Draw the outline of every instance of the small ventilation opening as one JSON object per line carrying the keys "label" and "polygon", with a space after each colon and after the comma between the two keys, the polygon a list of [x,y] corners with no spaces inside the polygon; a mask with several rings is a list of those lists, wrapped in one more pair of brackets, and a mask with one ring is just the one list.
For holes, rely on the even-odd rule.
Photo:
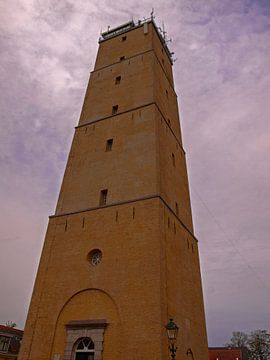
{"label": "small ventilation opening", "polygon": [[108,139],[106,143],[106,152],[111,151],[112,151],[113,139]]}
{"label": "small ventilation opening", "polygon": [[173,152],[172,154],[172,163],[175,168],[175,156]]}
{"label": "small ventilation opening", "polygon": [[115,115],[118,111],[118,105],[114,105],[112,108],[112,115]]}
{"label": "small ventilation opening", "polygon": [[108,189],[103,189],[105,190],[101,190],[100,195],[100,206],[105,205],[106,205],[107,201],[107,199]]}
{"label": "small ventilation opening", "polygon": [[115,84],[120,84],[121,80],[121,76],[117,76],[115,79]]}
{"label": "small ventilation opening", "polygon": [[179,215],[179,209],[178,204],[179,203],[175,202],[176,214],[178,217]]}
{"label": "small ventilation opening", "polygon": [[123,36],[122,39],[122,41],[126,41],[127,40],[127,36]]}
{"label": "small ventilation opening", "polygon": [[120,58],[120,62],[121,61],[125,60],[125,56],[121,56]]}

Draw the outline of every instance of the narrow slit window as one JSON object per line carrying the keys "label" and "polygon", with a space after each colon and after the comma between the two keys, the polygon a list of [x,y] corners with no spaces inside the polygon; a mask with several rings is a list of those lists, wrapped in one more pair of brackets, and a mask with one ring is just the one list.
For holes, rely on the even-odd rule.
{"label": "narrow slit window", "polygon": [[176,213],[178,217],[179,215],[179,209],[178,204],[179,203],[175,202]]}
{"label": "narrow slit window", "polygon": [[112,115],[115,115],[118,111],[118,105],[114,105],[112,108]]}
{"label": "narrow slit window", "polygon": [[127,36],[123,36],[122,39],[122,41],[126,41],[127,40]]}
{"label": "narrow slit window", "polygon": [[166,96],[168,99],[168,91],[166,89]]}
{"label": "narrow slit window", "polygon": [[117,84],[115,85],[120,84],[121,80],[121,76],[117,76],[115,79],[115,84]]}
{"label": "narrow slit window", "polygon": [[106,143],[106,152],[112,151],[113,139],[108,139]]}
{"label": "narrow slit window", "polygon": [[120,62],[121,61],[125,60],[125,56],[121,56],[120,58]]}
{"label": "narrow slit window", "polygon": [[172,163],[175,168],[176,165],[175,160],[175,156],[173,152],[172,155]]}
{"label": "narrow slit window", "polygon": [[107,201],[108,189],[103,189],[105,190],[101,190],[100,195],[100,206],[105,205],[106,205]]}

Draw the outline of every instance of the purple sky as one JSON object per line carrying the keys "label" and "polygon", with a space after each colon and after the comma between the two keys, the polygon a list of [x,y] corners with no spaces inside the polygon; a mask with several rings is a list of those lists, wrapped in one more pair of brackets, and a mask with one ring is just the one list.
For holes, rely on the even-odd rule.
{"label": "purple sky", "polygon": [[174,65],[175,86],[178,94],[182,129],[188,164],[195,229],[196,234],[199,239],[209,345],[222,345],[229,340],[232,331],[240,330],[270,329],[270,286],[269,282],[270,264],[269,238],[270,234],[270,0],[158,0],[152,1],[66,0],[0,0],[0,96],[1,120],[0,145],[0,197],[1,201],[0,232],[0,282],[1,286],[0,323],[12,320],[23,328],[46,228],[48,215],[53,214],[73,133],[78,120],[89,75],[94,63],[100,30],[123,23],[132,18],[136,20],[148,17],[154,4],[157,24],[161,25],[163,20],[173,42],[169,44],[177,59]]}

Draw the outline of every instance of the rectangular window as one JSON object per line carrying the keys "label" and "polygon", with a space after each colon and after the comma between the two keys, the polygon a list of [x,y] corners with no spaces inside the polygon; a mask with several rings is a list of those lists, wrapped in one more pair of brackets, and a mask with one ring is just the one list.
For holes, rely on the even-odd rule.
{"label": "rectangular window", "polygon": [[126,41],[127,37],[128,36],[123,36],[122,39],[122,41]]}
{"label": "rectangular window", "polygon": [[166,89],[166,96],[168,99],[168,91]]}
{"label": "rectangular window", "polygon": [[115,79],[115,84],[120,84],[121,80],[121,76],[117,76]]}
{"label": "rectangular window", "polygon": [[118,111],[118,105],[114,105],[112,108],[112,115],[115,115]]}
{"label": "rectangular window", "polygon": [[125,60],[125,56],[121,56],[120,58],[120,62],[121,61]]}
{"label": "rectangular window", "polygon": [[2,336],[1,334],[0,339],[0,351],[3,352],[8,352],[10,343],[10,339],[12,338],[6,336]]}
{"label": "rectangular window", "polygon": [[108,189],[103,189],[105,190],[101,190],[100,195],[100,206],[105,205],[106,205],[107,201],[107,199]]}
{"label": "rectangular window", "polygon": [[179,203],[175,202],[176,211],[176,215],[179,216],[179,209],[178,204]]}
{"label": "rectangular window", "polygon": [[111,151],[112,151],[113,139],[108,139],[106,143],[106,152]]}

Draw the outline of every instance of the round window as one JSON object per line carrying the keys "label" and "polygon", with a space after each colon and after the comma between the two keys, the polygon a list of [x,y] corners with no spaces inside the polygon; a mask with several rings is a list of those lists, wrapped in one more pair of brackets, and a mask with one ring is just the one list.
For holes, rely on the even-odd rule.
{"label": "round window", "polygon": [[102,253],[99,249],[95,249],[93,250],[89,253],[88,258],[89,261],[92,266],[97,266],[101,261],[102,257]]}

